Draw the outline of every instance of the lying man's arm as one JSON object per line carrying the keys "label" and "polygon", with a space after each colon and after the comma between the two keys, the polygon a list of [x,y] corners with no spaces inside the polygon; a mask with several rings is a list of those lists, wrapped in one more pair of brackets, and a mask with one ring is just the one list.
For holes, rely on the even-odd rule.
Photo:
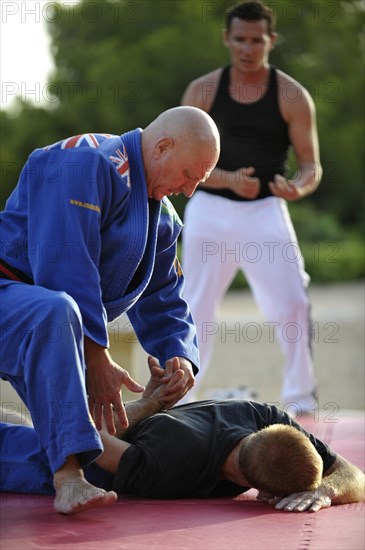
{"label": "lying man's arm", "polygon": [[342,457],[337,455],[336,462],[324,473],[321,484],[316,490],[296,493],[283,498],[265,494],[258,495],[258,499],[274,504],[276,509],[295,512],[308,511],[314,512],[331,506],[331,504],[344,504],[358,502],[364,500],[365,492],[365,477],[362,471]]}
{"label": "lying man's arm", "polygon": [[98,458],[96,462],[102,468],[112,473],[116,473],[121,458],[124,453],[130,446],[128,442],[121,439],[127,431],[135,426],[144,419],[149,417],[163,409],[166,404],[166,399],[163,400],[168,389],[179,381],[184,375],[184,371],[180,368],[180,364],[178,358],[174,358],[170,367],[172,372],[167,372],[168,369],[162,369],[154,358],[149,357],[148,361],[151,377],[140,400],[124,403],[129,425],[127,429],[121,429],[118,419],[115,415],[116,437],[109,434],[104,423],[102,430],[99,432],[104,446],[104,451]]}

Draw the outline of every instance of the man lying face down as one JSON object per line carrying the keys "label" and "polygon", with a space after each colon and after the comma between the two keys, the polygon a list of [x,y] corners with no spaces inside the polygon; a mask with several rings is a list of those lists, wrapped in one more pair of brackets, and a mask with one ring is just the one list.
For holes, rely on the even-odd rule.
{"label": "man lying face down", "polygon": [[[100,431],[105,451],[97,460],[98,467],[92,465],[85,473],[86,477],[99,478],[109,472],[108,487],[121,494],[132,494],[146,498],[204,498],[237,495],[253,487],[259,490],[257,498],[286,511],[316,511],[334,504],[342,504],[361,501],[364,497],[364,473],[306,431],[292,418],[275,406],[249,401],[201,401],[164,410],[169,383],[174,385],[184,374],[180,367],[178,357],[173,360],[171,373],[162,369],[153,357],[148,359],[151,376],[141,399],[126,404],[129,426],[127,430],[118,429],[115,437],[104,428]],[[12,465],[5,456],[1,490],[40,492],[52,491],[51,475],[47,468],[45,456],[37,446],[36,435],[30,427],[4,424],[6,454],[11,456],[15,446],[12,431],[22,430],[23,447]],[[30,476],[30,465],[38,467],[38,479]]]}

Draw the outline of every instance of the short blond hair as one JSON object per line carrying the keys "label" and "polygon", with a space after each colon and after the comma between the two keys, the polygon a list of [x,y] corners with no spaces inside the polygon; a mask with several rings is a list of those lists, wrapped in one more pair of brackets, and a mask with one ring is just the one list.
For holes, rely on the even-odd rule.
{"label": "short blond hair", "polygon": [[292,426],[280,424],[275,424],[261,430],[247,437],[239,452],[239,465],[242,473],[250,484],[257,489],[279,496],[286,496],[293,493],[317,489],[322,479],[323,463],[321,457],[307,436]]}

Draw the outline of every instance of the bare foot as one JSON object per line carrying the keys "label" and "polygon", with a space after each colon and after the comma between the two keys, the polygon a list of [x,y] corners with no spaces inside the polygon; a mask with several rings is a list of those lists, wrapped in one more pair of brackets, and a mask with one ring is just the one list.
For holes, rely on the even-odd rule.
{"label": "bare foot", "polygon": [[82,475],[75,475],[77,476],[64,478],[58,482],[55,480],[56,497],[54,503],[54,507],[57,512],[65,514],[72,514],[88,510],[95,507],[114,503],[117,499],[117,494],[113,491],[107,492],[90,484]]}

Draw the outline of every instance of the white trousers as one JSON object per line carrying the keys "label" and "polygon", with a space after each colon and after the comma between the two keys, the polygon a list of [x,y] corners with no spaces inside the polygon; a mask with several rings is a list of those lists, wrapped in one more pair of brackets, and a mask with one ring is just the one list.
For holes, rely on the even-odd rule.
{"label": "white trousers", "polygon": [[208,337],[209,328],[214,324],[219,303],[229,287],[238,269],[242,270],[248,282],[256,302],[262,312],[275,329],[278,340],[285,356],[284,375],[281,398],[284,404],[294,402],[303,408],[309,409],[314,403],[315,382],[311,352],[310,323],[310,305],[306,289],[309,282],[296,236],[285,201],[275,197],[269,197],[261,200],[244,202],[234,201],[198,190],[187,204],[184,219],[182,262],[185,279],[184,297],[189,303],[197,328],[201,362],[200,372],[197,377],[194,394],[199,387],[209,366],[215,338]]}

